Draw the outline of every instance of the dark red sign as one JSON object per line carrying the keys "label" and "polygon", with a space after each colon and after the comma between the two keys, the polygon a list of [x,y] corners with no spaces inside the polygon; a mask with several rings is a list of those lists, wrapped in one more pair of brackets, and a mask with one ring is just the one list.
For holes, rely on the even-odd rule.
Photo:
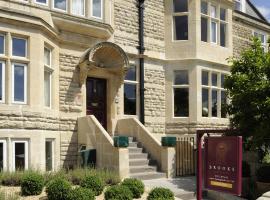
{"label": "dark red sign", "polygon": [[205,140],[205,188],[218,191],[225,192],[240,196],[242,187],[242,137],[231,137],[225,136],[227,137],[206,137]]}

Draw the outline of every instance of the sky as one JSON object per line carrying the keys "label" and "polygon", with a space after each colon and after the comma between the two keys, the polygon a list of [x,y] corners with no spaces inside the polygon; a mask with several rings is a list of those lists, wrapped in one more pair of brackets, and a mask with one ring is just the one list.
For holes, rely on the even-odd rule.
{"label": "sky", "polygon": [[270,0],[251,0],[252,4],[253,2],[254,4],[258,9],[268,20],[270,23]]}

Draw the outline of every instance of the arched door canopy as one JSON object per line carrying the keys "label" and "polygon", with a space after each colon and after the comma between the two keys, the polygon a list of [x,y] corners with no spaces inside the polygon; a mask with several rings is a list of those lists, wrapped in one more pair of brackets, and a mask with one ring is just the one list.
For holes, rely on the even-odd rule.
{"label": "arched door canopy", "polygon": [[84,83],[87,77],[89,71],[94,69],[98,69],[102,68],[108,70],[113,73],[118,74],[120,75],[123,80],[129,66],[129,62],[128,57],[121,47],[113,43],[109,42],[101,42],[96,45],[92,48],[88,49],[82,56],[80,59],[79,63],[80,73],[80,81],[81,85]]}

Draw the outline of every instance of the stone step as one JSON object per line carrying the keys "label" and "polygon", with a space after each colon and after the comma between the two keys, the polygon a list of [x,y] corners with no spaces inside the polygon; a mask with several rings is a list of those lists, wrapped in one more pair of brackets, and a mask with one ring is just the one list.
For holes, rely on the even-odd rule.
{"label": "stone step", "polygon": [[155,172],[157,171],[157,167],[156,166],[142,165],[140,166],[130,166],[130,174],[138,173],[151,172]]}
{"label": "stone step", "polygon": [[136,138],[132,137],[128,137],[130,143],[133,142],[137,141],[136,140]]}
{"label": "stone step", "polygon": [[129,153],[142,153],[143,152],[143,148],[132,147],[128,147]]}
{"label": "stone step", "polygon": [[148,154],[146,153],[129,153],[129,158],[132,159],[147,159],[148,158]]}
{"label": "stone step", "polygon": [[137,142],[129,142],[129,147],[138,147],[139,145],[139,143]]}
{"label": "stone step", "polygon": [[135,178],[142,180],[150,180],[155,179],[166,178],[166,174],[165,173],[155,172],[149,172],[145,173],[138,173],[134,174],[136,173],[130,175],[130,177]]}
{"label": "stone step", "polygon": [[151,162],[147,159],[130,159],[129,162],[129,166],[134,166],[149,165],[150,163]]}

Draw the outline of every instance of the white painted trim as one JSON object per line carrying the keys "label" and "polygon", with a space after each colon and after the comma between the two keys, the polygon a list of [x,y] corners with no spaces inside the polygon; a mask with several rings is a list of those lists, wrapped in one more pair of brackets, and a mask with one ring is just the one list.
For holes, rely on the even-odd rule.
{"label": "white painted trim", "polygon": [[55,10],[62,12],[67,13],[68,9],[68,0],[64,0],[66,1],[66,10],[65,10],[58,8],[55,7],[55,0],[52,0],[52,8]]}
{"label": "white painted trim", "polygon": [[12,140],[12,171],[15,171],[16,170],[15,165],[15,147],[16,143],[24,143],[25,147],[24,145],[25,149],[25,170],[28,170],[29,162],[29,144],[28,140]]}
{"label": "white painted trim", "polygon": [[0,143],[3,143],[3,171],[6,171],[7,169],[7,141],[4,139],[0,139]]}
{"label": "white painted trim", "polygon": [[[17,104],[26,104],[27,102],[27,87],[28,89],[27,82],[27,66],[26,64],[18,63],[12,63],[12,85],[11,83],[12,87],[12,103]],[[23,102],[17,101],[14,100],[14,84],[15,86],[14,81],[14,69],[15,65],[23,66],[24,68],[24,100]]]}
{"label": "white painted trim", "polygon": [[5,85],[6,87],[5,80],[5,62],[4,61],[0,61],[1,64],[2,62],[2,100],[0,100],[0,103],[5,103]]}
{"label": "white painted trim", "polygon": [[[11,49],[10,47],[11,50],[10,55],[14,58],[27,58],[28,56],[28,40],[22,37],[12,36],[11,39]],[[13,55],[13,38],[23,40],[25,40],[25,56],[17,56]]]}
{"label": "white painted trim", "polygon": [[34,0],[35,3],[39,5],[46,6],[50,5],[49,4],[49,2],[48,4],[49,0],[46,0],[46,3],[37,2],[37,0]]}
{"label": "white painted trim", "polygon": [[70,11],[72,15],[84,17],[86,16],[86,4],[85,0],[83,0],[84,9],[83,10],[83,14],[76,14],[72,12],[73,10],[72,11],[73,7],[73,0],[71,0],[71,11]]}
{"label": "white painted trim", "polygon": [[103,19],[103,3],[104,5],[103,0],[99,0],[101,1],[101,17],[94,16],[93,13],[93,0],[90,0],[90,16],[93,18],[101,20]]}

